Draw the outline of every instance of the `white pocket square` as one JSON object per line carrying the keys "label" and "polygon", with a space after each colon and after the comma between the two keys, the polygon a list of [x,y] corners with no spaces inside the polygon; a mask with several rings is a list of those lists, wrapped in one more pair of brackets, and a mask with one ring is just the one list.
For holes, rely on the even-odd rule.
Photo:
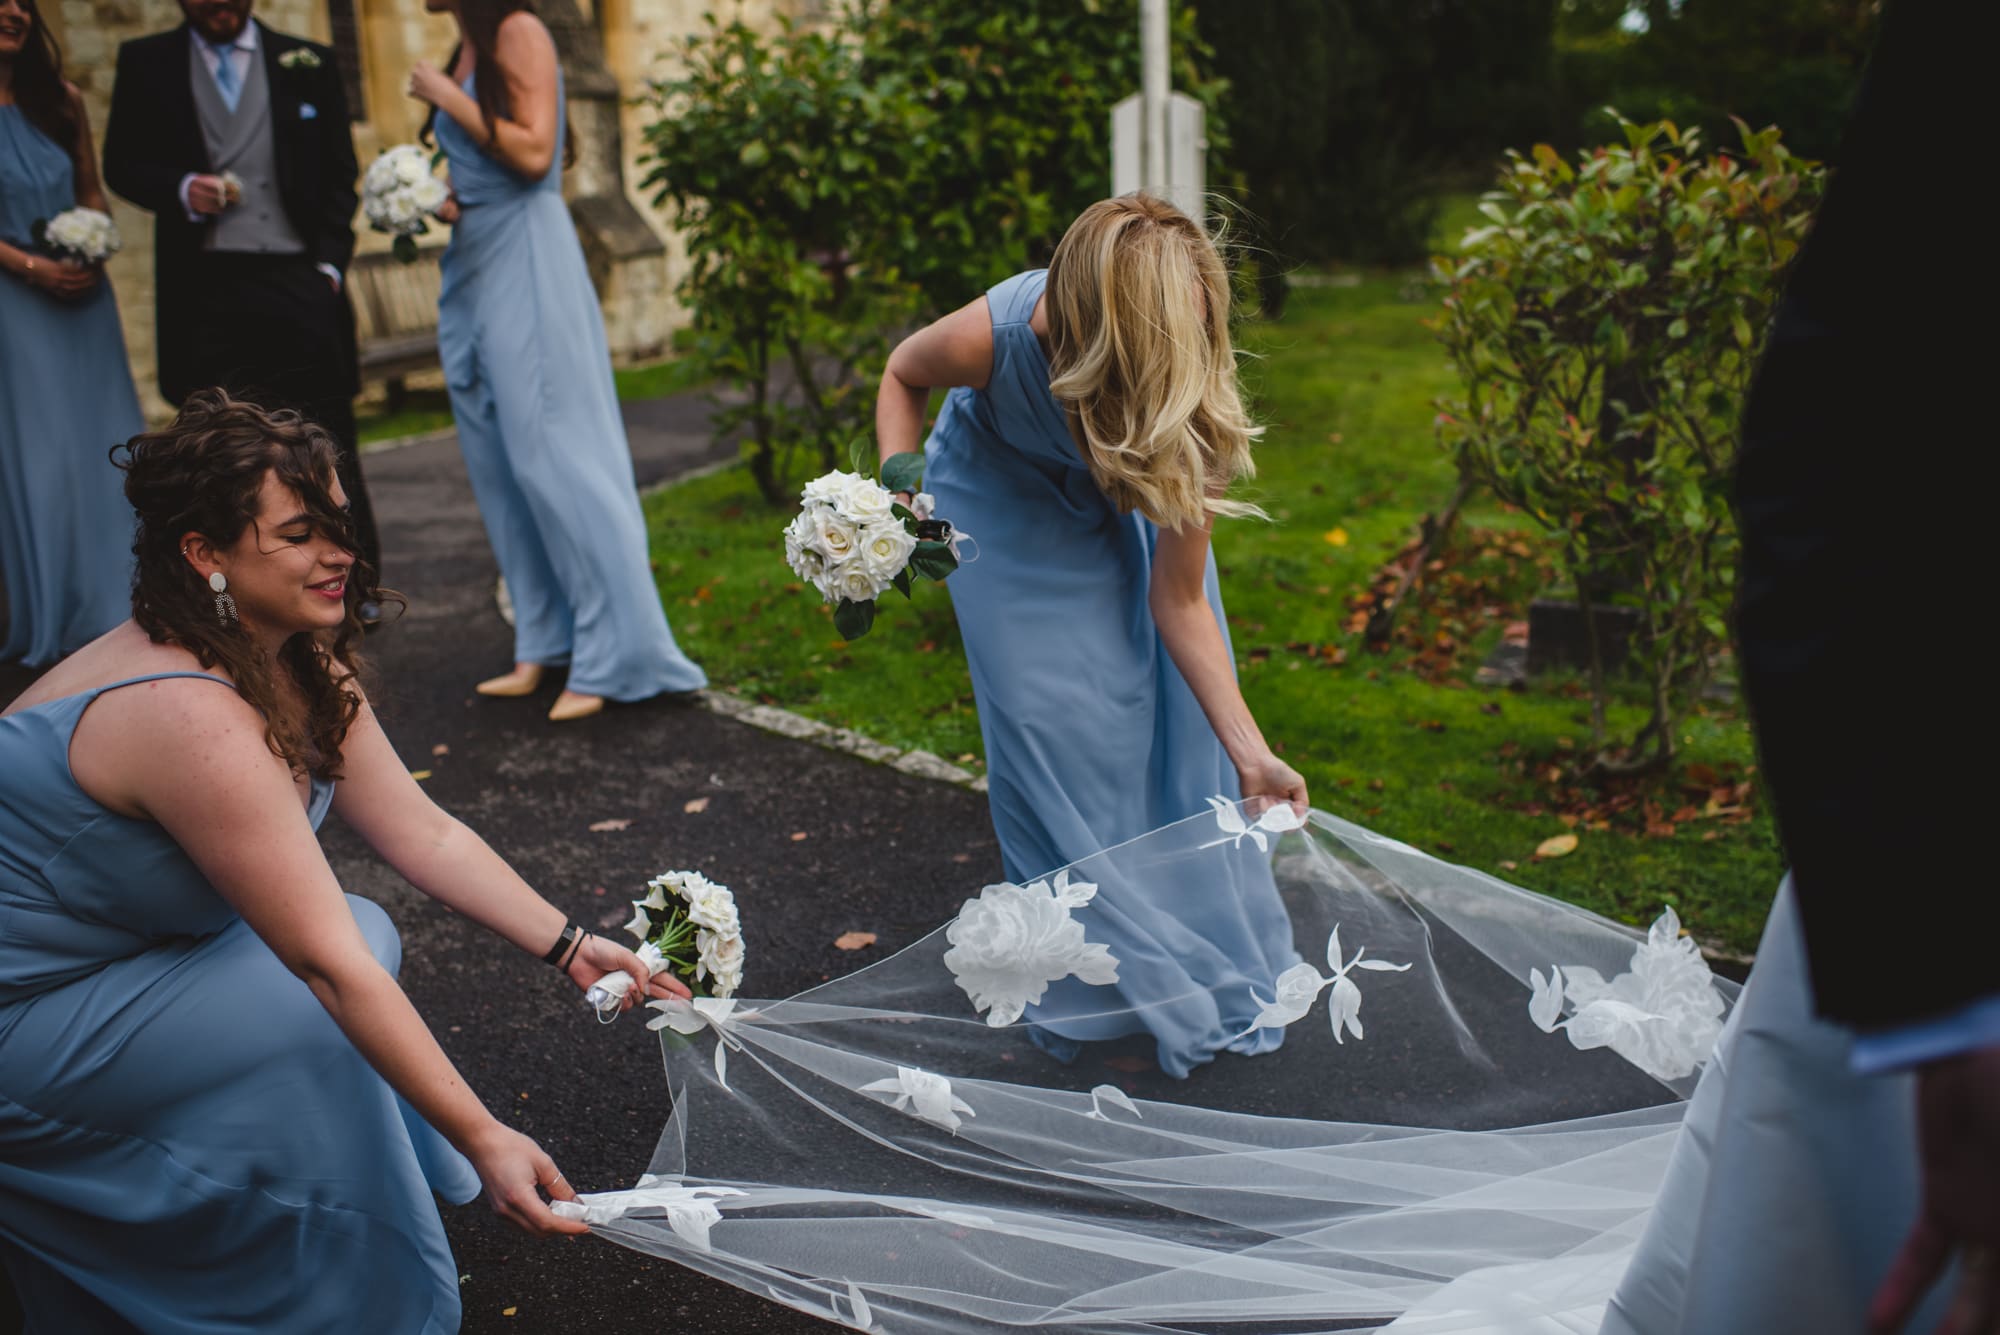
{"label": "white pocket square", "polygon": [[308,103],[302,103],[299,108],[299,119],[308,120],[316,118],[318,113],[315,105]]}

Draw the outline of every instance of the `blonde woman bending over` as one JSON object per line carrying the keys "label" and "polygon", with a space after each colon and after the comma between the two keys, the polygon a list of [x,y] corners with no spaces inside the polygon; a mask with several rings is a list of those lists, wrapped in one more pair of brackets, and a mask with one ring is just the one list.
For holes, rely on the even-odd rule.
{"label": "blonde woman bending over", "polygon": [[[973,677],[989,767],[990,804],[1008,878],[1019,884],[1193,814],[1214,794],[1306,805],[1305,781],[1271,751],[1238,691],[1209,539],[1216,517],[1256,516],[1255,508],[1223,499],[1230,482],[1250,475],[1254,427],[1241,404],[1228,325],[1229,277],[1201,226],[1161,200],[1138,194],[1096,203],[1071,224],[1046,271],[1023,272],[902,342],[891,355],[878,398],[877,427],[881,455],[919,448],[930,389],[950,390],[927,443],[926,485],[940,514],[977,538],[979,554],[948,581]],[[1115,984],[1072,975],[1053,983],[1026,1015],[1035,1042],[1066,1062],[1082,1043],[1151,1030],[1163,1070],[1180,1077],[1224,1049],[1251,1054],[1277,1047],[1282,1030],[1249,1030],[1278,973],[1299,959],[1265,859],[1248,843],[1221,846],[1201,883],[1104,884],[1076,916],[1117,962]]]}

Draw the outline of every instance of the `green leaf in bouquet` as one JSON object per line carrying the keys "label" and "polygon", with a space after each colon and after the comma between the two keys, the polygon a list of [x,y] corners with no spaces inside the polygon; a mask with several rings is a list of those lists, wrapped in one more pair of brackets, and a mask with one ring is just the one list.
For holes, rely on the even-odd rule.
{"label": "green leaf in bouquet", "polygon": [[912,536],[916,536],[919,522],[913,512],[900,503],[892,503],[891,510],[893,515],[902,521],[904,527]]}
{"label": "green leaf in bouquet", "polygon": [[392,252],[398,261],[405,264],[413,263],[418,258],[419,250],[415,237],[409,234],[397,234],[392,243]]}
{"label": "green leaf in bouquet", "polygon": [[842,599],[835,609],[833,617],[836,628],[844,640],[852,641],[859,638],[869,630],[875,617],[876,607],[874,599],[858,602]]}
{"label": "green leaf in bouquet", "polygon": [[907,567],[896,575],[893,585],[908,598],[913,598],[913,584],[910,571]]}
{"label": "green leaf in bouquet", "polygon": [[853,438],[850,442],[847,453],[851,472],[861,476],[867,476],[867,451],[871,441],[869,437],[861,435]]}
{"label": "green leaf in bouquet", "polygon": [[941,542],[920,542],[913,552],[906,569],[919,576],[936,581],[942,581],[956,569],[959,563],[948,544]]}
{"label": "green leaf in bouquet", "polygon": [[915,492],[919,488],[924,470],[925,458],[920,452],[903,451],[892,455],[882,462],[879,480],[882,486],[891,492],[904,491]]}

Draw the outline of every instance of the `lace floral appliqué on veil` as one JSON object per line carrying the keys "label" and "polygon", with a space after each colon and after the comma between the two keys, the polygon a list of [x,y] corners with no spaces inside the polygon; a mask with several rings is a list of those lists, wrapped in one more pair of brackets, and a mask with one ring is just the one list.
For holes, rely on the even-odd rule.
{"label": "lace floral appliqu\u00e9 on veil", "polygon": [[1000,1028],[1018,1021],[1027,1006],[1040,1000],[1048,984],[1073,974],[1087,984],[1110,984],[1118,981],[1117,962],[1105,944],[1086,942],[1083,926],[1072,917],[1070,910],[1087,904],[1097,893],[1096,884],[1070,880],[1067,869],[1050,881],[1038,880],[1025,887],[1009,883],[985,886],[978,898],[966,901],[956,919],[944,931],[952,947],[942,958],[976,1010],[985,1011],[987,1025]]}
{"label": "lace floral appliqu\u00e9 on veil", "polygon": [[[1711,970],[1691,938],[1682,937],[1679,917],[1670,906],[1651,926],[1646,941],[1634,949],[1629,970],[1606,982],[1596,970],[1584,967],[1552,968],[1546,980],[1539,969],[1530,970],[1530,1017],[1545,1033],[1563,1029],[1578,1050],[1607,1046],[1655,1078],[1673,1081],[1687,1076],[1708,1059],[1720,1034],[1725,1003],[1714,987]],[[1565,999],[1573,1012],[1567,1019],[1560,1019]]]}

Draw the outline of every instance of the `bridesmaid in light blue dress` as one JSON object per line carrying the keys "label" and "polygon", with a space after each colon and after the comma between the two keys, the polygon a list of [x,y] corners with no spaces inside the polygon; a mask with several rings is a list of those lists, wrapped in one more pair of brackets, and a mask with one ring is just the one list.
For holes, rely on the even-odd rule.
{"label": "bridesmaid in light blue dress", "polygon": [[540,1147],[494,1118],[465,1084],[394,980],[402,956],[395,928],[378,906],[341,892],[313,833],[331,809],[412,884],[508,942],[549,959],[583,990],[615,968],[640,969],[630,951],[577,929],[415,785],[354,684],[361,603],[378,592],[350,583],[354,540],[328,435],[298,420],[204,391],[191,395],[174,427],[132,441],[128,486],[138,508],[135,614],[43,675],[0,718],[0,1250],[34,1331],[452,1333],[460,1322],[458,1276],[432,1193],[460,1204],[486,1191],[496,1211],[533,1233],[578,1233],[543,1200],[573,1195]]}
{"label": "bridesmaid in light blue dress", "polygon": [[420,64],[411,79],[412,94],[433,105],[436,136],[449,161],[454,194],[452,239],[443,257],[439,342],[461,446],[493,548],[513,604],[516,671],[479,685],[482,694],[508,696],[533,693],[547,665],[569,664],[568,685],[550,715],[560,720],[597,712],[604,699],[627,701],[702,688],[707,678],[673,640],[650,569],[647,542],[598,304],[560,187],[565,125],[560,71],[547,29],[517,0],[432,0],[458,17],[463,41],[450,75]]}
{"label": "bridesmaid in light blue dress", "polygon": [[[978,553],[947,580],[967,652],[987,755],[990,806],[1008,878],[1017,884],[1207,809],[1209,796],[1306,803],[1305,782],[1268,747],[1238,692],[1208,532],[1222,486],[1248,471],[1249,424],[1239,403],[1227,330],[1227,277],[1201,228],[1161,200],[1133,195],[1095,205],[1072,225],[1049,270],[1020,274],[897,346],[877,404],[881,455],[916,448],[929,388],[951,387],[927,444],[925,483],[939,515],[974,537]],[[1300,960],[1267,863],[1247,845],[1200,884],[1105,885],[1078,918],[1118,961],[1117,984],[1090,986],[1073,976],[1055,983],[1027,1013],[1036,1042],[1064,1061],[1081,1043],[1138,1031],[1131,1003],[1147,1002],[1162,1069],[1181,1077],[1222,1050],[1256,1054],[1279,1046],[1281,1029],[1248,1030],[1280,971]],[[1178,413],[1169,448],[1150,457],[1116,457],[1120,401],[1146,430]],[[1106,427],[1114,433],[1093,469],[1081,440]],[[1085,378],[1059,400],[1052,358]],[[1201,431],[1211,447],[1190,446],[1189,432]]]}
{"label": "bridesmaid in light blue dress", "polygon": [[[7,593],[6,631],[0,657],[43,667],[116,625],[127,614],[131,585],[130,515],[109,450],[143,428],[113,291],[99,271],[66,266],[34,251],[31,226],[77,206],[107,210],[81,99],[59,79],[59,59],[31,4],[27,6],[29,26],[18,54],[0,38],[0,108],[0,358],[0,567]],[[57,143],[50,108],[37,104],[36,88],[46,85],[46,100],[65,101],[74,137]],[[40,81],[27,71],[36,62]]]}

